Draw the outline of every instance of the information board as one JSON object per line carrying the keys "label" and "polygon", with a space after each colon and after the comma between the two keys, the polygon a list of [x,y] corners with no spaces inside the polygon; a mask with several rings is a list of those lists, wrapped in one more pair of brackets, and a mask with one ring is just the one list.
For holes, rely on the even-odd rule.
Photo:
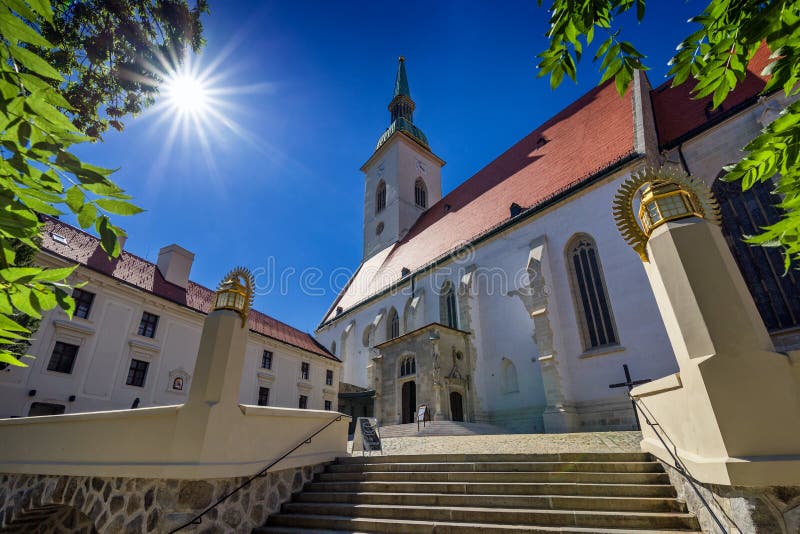
{"label": "information board", "polygon": [[366,452],[378,451],[382,452],[382,445],[376,418],[357,417],[352,453],[359,451]]}
{"label": "information board", "polygon": [[418,430],[419,432],[419,423],[422,422],[424,428],[427,422],[431,421],[430,415],[427,404],[421,404],[418,408],[417,415],[416,420],[417,418]]}

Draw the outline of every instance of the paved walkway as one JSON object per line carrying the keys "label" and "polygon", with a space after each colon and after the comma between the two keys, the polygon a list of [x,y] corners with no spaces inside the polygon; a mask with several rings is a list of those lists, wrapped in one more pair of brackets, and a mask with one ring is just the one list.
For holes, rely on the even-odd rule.
{"label": "paved walkway", "polygon": [[[515,434],[493,435],[456,436],[403,437],[383,439],[384,453],[392,455],[414,454],[497,453],[527,453],[536,454],[574,452],[640,452],[641,433],[634,431],[616,431],[614,432],[601,432],[558,434]],[[352,447],[351,441],[348,445],[349,452]]]}

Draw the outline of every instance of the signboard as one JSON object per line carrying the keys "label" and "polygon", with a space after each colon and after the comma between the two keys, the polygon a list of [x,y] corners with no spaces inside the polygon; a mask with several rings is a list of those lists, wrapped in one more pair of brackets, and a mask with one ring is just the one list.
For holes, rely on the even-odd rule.
{"label": "signboard", "polygon": [[357,418],[352,452],[360,451],[365,452],[380,451],[382,454],[382,445],[376,418],[361,417]]}
{"label": "signboard", "polygon": [[427,421],[431,421],[430,414],[428,408],[426,404],[422,404],[418,406],[417,415],[416,419],[418,424],[418,431],[419,429],[419,423],[422,422],[424,428]]}

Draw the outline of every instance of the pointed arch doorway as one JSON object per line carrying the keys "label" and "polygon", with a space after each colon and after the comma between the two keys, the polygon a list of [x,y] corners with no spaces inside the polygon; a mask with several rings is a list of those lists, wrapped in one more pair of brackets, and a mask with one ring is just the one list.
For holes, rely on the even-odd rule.
{"label": "pointed arch doorway", "polygon": [[450,392],[450,398],[451,420],[464,422],[463,402],[462,395],[457,392]]}
{"label": "pointed arch doorway", "polygon": [[402,404],[401,411],[401,423],[405,424],[408,423],[413,423],[416,410],[416,386],[415,381],[411,380],[403,383],[401,393]]}

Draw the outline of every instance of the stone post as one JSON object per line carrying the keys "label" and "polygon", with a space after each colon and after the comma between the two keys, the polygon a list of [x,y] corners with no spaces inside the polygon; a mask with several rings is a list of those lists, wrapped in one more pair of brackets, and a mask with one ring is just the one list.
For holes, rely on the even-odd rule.
{"label": "stone post", "polygon": [[797,485],[800,480],[800,389],[789,356],[774,352],[770,338],[718,226],[697,216],[665,223],[655,228],[647,241],[646,252],[649,261],[644,264],[681,372],[635,388],[632,393],[644,405],[646,415],[659,423],[660,440],[657,432],[643,423],[643,447],[671,465],[675,463],[661,442],[664,438],[693,476],[702,482],[725,485],[756,486]]}

